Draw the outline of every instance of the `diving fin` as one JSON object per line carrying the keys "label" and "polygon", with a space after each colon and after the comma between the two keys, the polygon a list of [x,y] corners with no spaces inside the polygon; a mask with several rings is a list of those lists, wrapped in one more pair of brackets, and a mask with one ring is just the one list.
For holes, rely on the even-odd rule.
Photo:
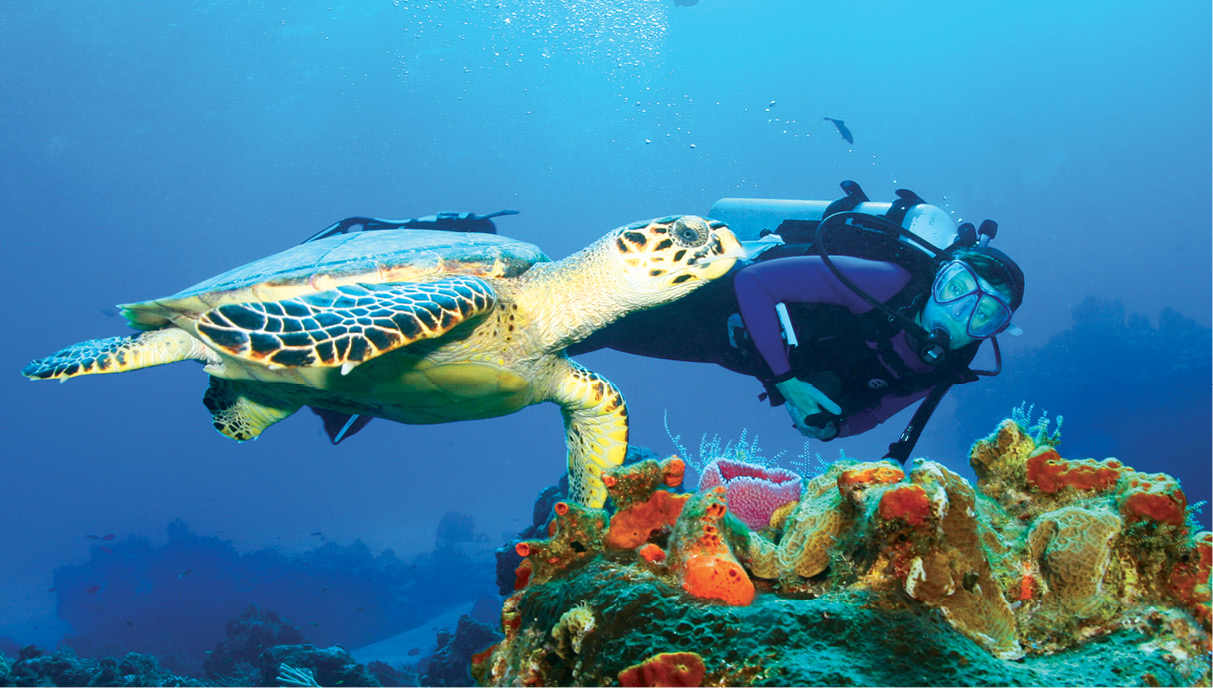
{"label": "diving fin", "polygon": [[370,231],[390,229],[424,229],[444,231],[486,233],[497,234],[497,229],[491,218],[519,214],[517,210],[504,209],[483,215],[471,212],[441,212],[423,217],[394,220],[359,216],[346,218],[334,223],[302,242],[306,243],[353,231]]}
{"label": "diving fin", "polygon": [[322,419],[325,432],[332,444],[336,445],[365,428],[373,418],[372,416],[357,414],[350,414],[309,406],[312,411]]}

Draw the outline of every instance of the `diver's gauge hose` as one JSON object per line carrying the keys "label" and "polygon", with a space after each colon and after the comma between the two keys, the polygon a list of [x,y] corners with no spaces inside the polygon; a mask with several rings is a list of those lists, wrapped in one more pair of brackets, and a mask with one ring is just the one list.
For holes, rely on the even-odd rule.
{"label": "diver's gauge hose", "polygon": [[[888,315],[891,321],[899,322],[903,328],[913,333],[925,343],[920,354],[924,361],[936,366],[946,358],[950,343],[946,332],[941,329],[929,332],[912,319],[890,308],[872,296],[843,274],[834,264],[830,257],[826,238],[828,230],[844,225],[860,227],[863,223],[890,236],[900,236],[920,245],[936,259],[945,252],[924,239],[887,219],[863,213],[846,211],[832,214],[820,221],[816,230],[814,244],[825,265],[838,280],[871,305]],[[851,224],[852,219],[859,221]]]}

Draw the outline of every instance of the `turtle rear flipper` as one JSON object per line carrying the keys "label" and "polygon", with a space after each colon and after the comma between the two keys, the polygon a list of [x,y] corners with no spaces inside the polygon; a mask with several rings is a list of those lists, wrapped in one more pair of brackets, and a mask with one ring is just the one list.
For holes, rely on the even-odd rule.
{"label": "turtle rear flipper", "polygon": [[561,405],[566,432],[569,489],[571,497],[580,504],[594,508],[603,508],[608,493],[602,478],[603,471],[622,464],[626,456],[628,444],[628,420],[626,406],[620,391],[606,379],[566,358],[553,383],[555,388],[552,400]]}
{"label": "turtle rear flipper", "polygon": [[420,340],[439,337],[469,319],[493,308],[497,298],[491,287],[479,277],[462,275],[424,283],[351,284],[325,291],[277,301],[228,304],[202,313],[196,327],[201,338],[229,355],[274,367],[341,367],[343,375],[362,362]]}
{"label": "turtle rear flipper", "polygon": [[219,362],[218,356],[190,334],[177,328],[166,328],[133,335],[89,340],[69,346],[50,356],[32,361],[23,369],[22,374],[31,379],[38,380],[56,379],[62,381],[79,375],[124,372],[141,368],[191,359],[212,363]]}
{"label": "turtle rear flipper", "polygon": [[291,415],[300,408],[302,404],[293,404],[259,394],[250,385],[211,376],[210,383],[203,400],[205,406],[211,411],[213,425],[220,433],[238,441],[254,440],[267,427]]}

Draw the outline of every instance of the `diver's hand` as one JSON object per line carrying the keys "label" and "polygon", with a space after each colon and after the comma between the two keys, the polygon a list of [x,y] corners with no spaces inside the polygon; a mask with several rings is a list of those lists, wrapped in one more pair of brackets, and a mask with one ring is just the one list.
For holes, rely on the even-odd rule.
{"label": "diver's hand", "polygon": [[813,385],[793,377],[787,380],[776,383],[776,387],[787,402],[793,404],[803,412],[805,416],[817,414],[823,411],[832,415],[841,415],[842,408],[819,389]]}
{"label": "diver's hand", "polygon": [[804,436],[824,441],[832,440],[838,435],[839,429],[838,420],[823,412],[810,416],[806,414],[792,402],[786,402],[785,407],[793,422],[793,426]]}

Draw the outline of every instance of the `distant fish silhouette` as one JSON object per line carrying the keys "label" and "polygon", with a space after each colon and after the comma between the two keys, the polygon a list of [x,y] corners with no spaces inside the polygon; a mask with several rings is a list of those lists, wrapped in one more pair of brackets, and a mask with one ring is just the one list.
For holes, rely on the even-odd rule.
{"label": "distant fish silhouette", "polygon": [[101,586],[95,584],[90,586],[86,589],[86,593],[90,594],[94,594],[98,592],[101,588]]}
{"label": "distant fish silhouette", "polygon": [[313,531],[313,532],[309,534],[314,537],[318,537],[322,539],[325,537],[322,531]]}
{"label": "distant fish silhouette", "polygon": [[181,579],[193,572],[192,571],[192,568],[188,568],[178,573],[176,578]]}
{"label": "distant fish silhouette", "polygon": [[112,533],[108,533],[100,538],[100,539],[104,541],[112,541],[116,539],[116,535]]}
{"label": "distant fish silhouette", "polygon": [[853,135],[849,129],[845,124],[843,120],[825,117],[823,119],[830,121],[834,124],[843,139],[850,144],[854,143]]}

